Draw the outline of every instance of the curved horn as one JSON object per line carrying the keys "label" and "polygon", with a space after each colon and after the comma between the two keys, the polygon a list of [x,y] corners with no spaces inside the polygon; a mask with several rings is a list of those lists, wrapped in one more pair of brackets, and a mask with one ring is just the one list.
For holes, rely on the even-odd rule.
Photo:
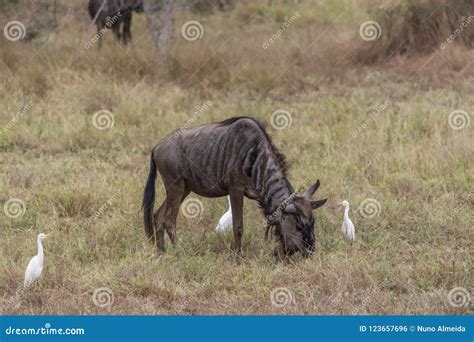
{"label": "curved horn", "polygon": [[312,196],[318,189],[320,185],[320,180],[318,179],[313,185],[308,188],[304,194],[304,197],[310,200]]}

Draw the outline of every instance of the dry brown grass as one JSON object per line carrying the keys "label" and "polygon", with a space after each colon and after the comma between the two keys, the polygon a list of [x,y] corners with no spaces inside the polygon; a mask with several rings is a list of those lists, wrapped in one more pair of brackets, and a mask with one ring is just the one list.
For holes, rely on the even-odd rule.
{"label": "dry brown grass", "polygon": [[[25,201],[27,213],[17,220],[0,213],[0,312],[6,314],[470,314],[473,307],[453,308],[446,297],[453,287],[463,287],[472,293],[472,206],[473,144],[472,125],[454,131],[448,124],[449,113],[460,108],[468,112],[473,109],[471,51],[449,48],[426,63],[428,56],[389,61],[377,68],[362,66],[352,58],[360,23],[368,18],[360,2],[329,0],[303,6],[238,4],[234,10],[211,15],[183,14],[177,19],[177,37],[169,61],[155,59],[143,16],[135,17],[133,45],[124,50],[107,35],[103,50],[81,48],[95,32],[78,5],[63,4],[64,15],[56,32],[25,42],[2,42],[0,49],[0,128],[4,128],[27,102],[32,107],[0,135],[0,204],[15,196]],[[268,123],[274,109],[287,109],[293,118],[292,126],[280,132],[268,125],[268,131],[291,162],[290,178],[295,187],[306,186],[319,177],[323,183],[319,193],[331,200],[317,215],[317,252],[310,259],[292,258],[288,263],[275,263],[271,245],[264,242],[261,214],[255,202],[245,201],[244,263],[237,265],[231,250],[232,236],[214,234],[215,223],[226,209],[225,199],[202,199],[204,210],[199,219],[178,218],[179,244],[161,255],[145,239],[140,207],[151,147],[167,133],[190,122],[197,105],[201,105],[210,100],[212,107],[193,121],[193,125],[242,114],[253,115]],[[45,242],[46,258],[43,278],[37,287],[16,297],[26,264],[35,251],[35,237],[40,231],[53,235]],[[352,204],[351,216],[357,228],[357,241],[352,249],[339,235],[342,212],[337,203],[346,197]],[[179,37],[180,25],[190,19],[200,20],[205,30],[202,40],[188,43]],[[102,109],[111,110],[116,121],[113,129],[98,131],[92,124],[92,113]],[[265,51],[261,46],[281,25],[283,18],[300,10],[301,17]],[[287,287],[294,295],[295,303],[280,309],[271,305],[270,294],[277,287]],[[108,286],[114,293],[115,301],[111,308],[98,308],[91,299],[95,289]],[[367,196],[381,202],[381,212],[373,218],[362,217],[357,208]],[[157,182],[158,203],[164,196],[163,185]],[[451,63],[454,67],[439,74],[435,70]],[[376,110],[387,99],[389,104],[375,117]]]}
{"label": "dry brown grass", "polygon": [[442,0],[424,0],[420,1],[400,1],[395,6],[394,4],[371,11],[372,18],[380,25],[381,37],[374,42],[372,41],[361,44],[357,52],[357,59],[364,63],[374,63],[398,56],[409,55],[431,54],[451,44],[472,49],[474,40],[474,3],[470,0],[458,0],[454,1]]}

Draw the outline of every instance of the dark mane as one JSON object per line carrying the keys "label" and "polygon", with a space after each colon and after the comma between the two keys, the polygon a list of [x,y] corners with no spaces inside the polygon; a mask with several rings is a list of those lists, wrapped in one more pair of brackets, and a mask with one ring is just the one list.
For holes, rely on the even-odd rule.
{"label": "dark mane", "polygon": [[264,125],[261,121],[249,116],[235,116],[237,117],[232,117],[219,122],[217,123],[223,126],[230,125],[241,119],[249,119],[256,123],[265,136],[271,148],[271,149],[277,160],[276,161],[281,170],[286,178],[289,165],[285,155],[281,152],[278,149],[274,144],[271,137],[267,133]]}

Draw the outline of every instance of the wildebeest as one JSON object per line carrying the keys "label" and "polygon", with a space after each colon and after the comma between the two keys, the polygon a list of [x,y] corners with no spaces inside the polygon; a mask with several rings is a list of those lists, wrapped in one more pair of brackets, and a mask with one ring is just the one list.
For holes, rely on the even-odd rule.
{"label": "wildebeest", "polygon": [[[176,220],[181,203],[191,191],[199,195],[212,198],[230,195],[233,221],[234,247],[237,254],[241,255],[241,240],[243,232],[243,196],[258,201],[263,212],[267,219],[267,234],[270,227],[274,227],[275,236],[279,237],[280,247],[276,251],[278,255],[290,255],[299,250],[306,257],[314,250],[315,239],[313,210],[322,206],[328,199],[312,201],[311,197],[320,185],[319,180],[308,188],[303,196],[297,196],[293,187],[287,179],[285,157],[275,146],[261,123],[252,117],[241,116],[222,121],[174,131],[159,142],[152,150],[149,175],[144,192],[143,201],[145,230],[149,238],[154,240],[159,249],[164,250],[164,231],[166,230],[172,243],[176,243]],[[166,198],[154,215],[155,184],[158,169],[166,189]]]}
{"label": "wildebeest", "polygon": [[99,48],[102,42],[101,37],[106,28],[112,28],[112,30],[116,39],[123,42],[123,44],[127,44],[132,39],[131,32],[132,11],[143,12],[143,5],[142,0],[89,0],[88,9],[90,15],[94,23],[96,24],[99,38]]}

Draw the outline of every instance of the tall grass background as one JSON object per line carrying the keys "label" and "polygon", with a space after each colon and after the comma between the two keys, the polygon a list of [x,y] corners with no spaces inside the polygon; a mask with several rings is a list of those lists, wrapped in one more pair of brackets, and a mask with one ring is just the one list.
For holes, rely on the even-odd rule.
{"label": "tall grass background", "polygon": [[[175,38],[167,58],[158,58],[153,50],[144,15],[133,16],[133,43],[125,47],[115,43],[110,32],[106,33],[103,49],[84,47],[95,33],[83,2],[59,1],[55,20],[32,21],[27,2],[6,5],[2,25],[13,18],[23,20],[29,33],[22,41],[12,42],[0,37],[0,125],[0,203],[16,197],[25,201],[26,213],[15,220],[0,212],[0,313],[7,314],[470,314],[473,306],[453,307],[448,301],[448,291],[459,286],[472,293],[472,205],[473,145],[472,123],[457,131],[448,124],[450,112],[463,109],[472,118],[473,71],[472,26],[443,50],[427,40],[408,20],[419,22],[445,18],[446,2],[426,1],[439,7],[431,15],[416,10],[419,20],[408,14],[415,2],[335,1],[310,1],[236,2],[227,10],[180,10],[175,21]],[[141,200],[152,146],[173,129],[224,119],[236,115],[252,115],[266,123],[269,133],[290,161],[290,180],[296,188],[308,186],[318,178],[323,182],[317,196],[330,199],[316,214],[317,252],[308,260],[296,256],[286,262],[276,262],[272,255],[273,244],[264,241],[263,217],[255,201],[245,200],[243,264],[236,264],[232,250],[232,234],[215,234],[214,227],[227,208],[227,200],[199,198],[204,207],[200,218],[178,217],[178,244],[161,254],[146,240],[142,223]],[[45,268],[40,284],[18,295],[27,262],[36,252],[35,237],[40,231],[52,235],[45,243]],[[341,237],[342,209],[337,203],[348,198],[358,240],[352,247]],[[382,38],[372,44],[360,39],[359,26],[369,19],[381,24]],[[188,20],[198,20],[204,28],[203,38],[192,43],[181,38],[181,26]],[[114,114],[114,127],[98,131],[92,123],[93,113],[106,109]],[[278,131],[271,126],[271,113],[282,108],[290,113],[292,120],[290,127]],[[113,305],[103,308],[93,304],[94,290],[107,286],[114,294]],[[271,304],[271,291],[284,287],[295,299],[283,308]],[[369,197],[381,203],[378,215],[367,219],[357,209]],[[262,45],[296,12],[299,18],[265,50]],[[432,40],[440,44],[448,38],[454,25],[441,25]],[[472,2],[459,0],[458,19],[472,14]],[[157,203],[164,199],[163,185],[157,181]],[[194,113],[209,100],[212,104],[203,114]],[[403,38],[415,35],[412,41],[402,42]],[[394,50],[394,44],[407,47]]]}

